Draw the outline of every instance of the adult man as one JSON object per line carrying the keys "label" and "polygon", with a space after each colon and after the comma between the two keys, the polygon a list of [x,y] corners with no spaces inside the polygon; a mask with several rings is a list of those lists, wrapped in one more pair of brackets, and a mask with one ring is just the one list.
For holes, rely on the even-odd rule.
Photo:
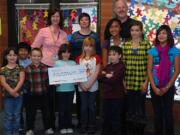
{"label": "adult man", "polygon": [[122,38],[127,40],[128,39],[130,38],[130,27],[131,23],[135,20],[131,18],[130,18],[127,13],[128,13],[128,6],[126,0],[115,0],[115,7],[114,11],[116,15],[116,16],[121,22],[122,23],[121,28],[122,28],[121,31],[121,36]]}

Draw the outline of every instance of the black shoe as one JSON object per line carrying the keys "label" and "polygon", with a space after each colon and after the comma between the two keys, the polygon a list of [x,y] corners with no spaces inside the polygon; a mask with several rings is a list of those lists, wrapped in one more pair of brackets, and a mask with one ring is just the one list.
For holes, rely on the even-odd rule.
{"label": "black shoe", "polygon": [[80,134],[83,134],[87,132],[87,129],[84,127],[80,127],[78,131]]}
{"label": "black shoe", "polygon": [[96,132],[96,128],[95,127],[91,127],[89,128],[87,133],[90,134],[95,134]]}

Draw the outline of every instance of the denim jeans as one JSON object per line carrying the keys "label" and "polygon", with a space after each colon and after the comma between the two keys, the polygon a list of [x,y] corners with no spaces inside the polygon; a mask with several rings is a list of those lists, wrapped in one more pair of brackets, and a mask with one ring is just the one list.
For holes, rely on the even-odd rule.
{"label": "denim jeans", "polygon": [[18,134],[18,131],[20,127],[20,117],[21,111],[22,101],[22,97],[20,96],[15,98],[11,97],[5,97],[4,100],[4,109],[5,113],[4,124],[5,135],[11,135]]}
{"label": "denim jeans", "polygon": [[162,96],[157,96],[151,89],[151,97],[154,113],[154,121],[155,135],[174,135],[174,126],[173,113],[174,95],[175,91],[174,87],[173,87],[169,89],[167,93],[166,93]]}
{"label": "denim jeans", "polygon": [[92,127],[90,126],[95,126],[96,120],[96,92],[80,92],[81,102],[81,126],[84,127],[88,127],[86,126]]}

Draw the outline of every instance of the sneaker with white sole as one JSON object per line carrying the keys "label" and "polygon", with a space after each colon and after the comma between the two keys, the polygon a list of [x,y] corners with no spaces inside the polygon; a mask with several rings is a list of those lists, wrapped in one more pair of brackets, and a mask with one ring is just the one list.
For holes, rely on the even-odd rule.
{"label": "sneaker with white sole", "polygon": [[50,135],[54,134],[54,130],[53,132],[52,128],[50,128],[46,130],[45,133],[46,135]]}
{"label": "sneaker with white sole", "polygon": [[67,133],[72,134],[74,132],[72,128],[68,128],[67,131]]}
{"label": "sneaker with white sole", "polygon": [[67,132],[67,130],[65,129],[61,129],[60,132],[62,134],[66,134]]}
{"label": "sneaker with white sole", "polygon": [[25,135],[34,135],[34,134],[33,130],[28,130]]}

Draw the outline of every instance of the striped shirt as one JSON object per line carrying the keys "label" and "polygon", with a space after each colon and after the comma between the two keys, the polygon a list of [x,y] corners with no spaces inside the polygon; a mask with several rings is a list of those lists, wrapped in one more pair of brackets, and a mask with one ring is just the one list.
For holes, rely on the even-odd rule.
{"label": "striped shirt", "polygon": [[126,66],[125,76],[125,80],[127,88],[127,90],[136,90],[134,91],[140,90],[140,88],[142,84],[145,80],[147,76],[147,64],[148,50],[149,50],[151,46],[150,46],[149,42],[144,40],[140,42],[140,45],[135,51],[132,47],[132,43],[131,41],[124,43],[126,44],[122,47],[123,49],[123,60]]}
{"label": "striped shirt", "polygon": [[40,63],[40,65],[38,66],[32,65],[34,64],[29,65],[25,70],[26,76],[26,84],[28,89],[28,93],[41,95],[42,94],[47,92],[48,86],[48,67],[44,64]]}

